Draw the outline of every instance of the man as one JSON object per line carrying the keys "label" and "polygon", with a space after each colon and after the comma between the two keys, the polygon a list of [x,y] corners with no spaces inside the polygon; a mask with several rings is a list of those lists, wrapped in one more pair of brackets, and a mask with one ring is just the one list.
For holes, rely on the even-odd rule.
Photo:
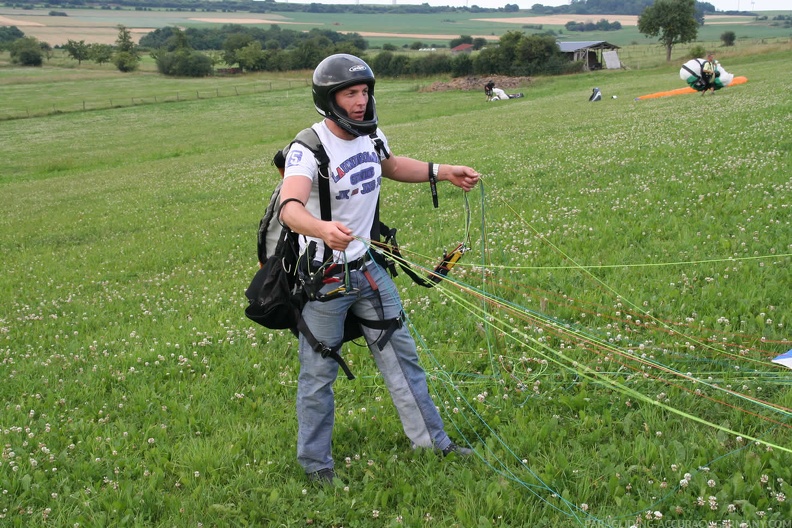
{"label": "man", "polygon": [[513,98],[518,98],[523,97],[523,93],[513,94],[507,94],[504,90],[495,87],[495,83],[491,80],[485,85],[485,93],[488,102],[501,100],[505,100]]}
{"label": "man", "polygon": [[[348,311],[367,323],[361,329],[399,414],[405,433],[415,447],[436,449],[444,454],[470,455],[472,450],[454,444],[446,433],[442,419],[429,393],[425,372],[419,364],[415,343],[401,319],[401,302],[394,284],[385,269],[372,260],[368,245],[377,207],[382,177],[405,183],[422,183],[446,180],[468,192],[476,185],[480,175],[471,167],[428,163],[390,153],[385,136],[379,129],[374,97],[375,77],[368,65],[358,57],[338,53],[323,60],[313,72],[313,98],[316,109],[325,118],[313,126],[330,159],[329,172],[331,220],[321,220],[318,163],[309,148],[294,142],[288,153],[281,192],[281,220],[301,236],[301,250],[313,273],[324,273],[326,283],[318,293],[320,297],[345,285],[344,294],[325,300],[314,300],[306,303],[301,316],[316,340],[331,345],[342,342],[345,322]],[[316,352],[301,333],[299,343],[300,374],[298,379],[297,402],[298,433],[297,456],[309,479],[326,483],[336,478],[331,451],[334,407],[333,385],[338,373],[339,363]]]}
{"label": "man", "polygon": [[715,61],[713,53],[709,52],[706,58],[702,65],[702,75],[701,75],[703,84],[702,97],[707,91],[711,90],[713,94],[720,86],[716,86],[716,81],[720,74],[717,61]]}

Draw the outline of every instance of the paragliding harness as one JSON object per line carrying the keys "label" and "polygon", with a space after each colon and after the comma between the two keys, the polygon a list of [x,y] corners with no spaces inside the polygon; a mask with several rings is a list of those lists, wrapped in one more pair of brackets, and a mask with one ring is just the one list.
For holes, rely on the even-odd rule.
{"label": "paragliding harness", "polygon": [[695,71],[684,64],[682,67],[697,79],[690,85],[697,91],[705,91],[714,86],[714,81],[720,74],[715,63],[707,60],[702,61],[696,60],[700,67],[699,71]]}
{"label": "paragliding harness", "polygon": [[[251,320],[269,329],[288,329],[296,336],[303,335],[314,351],[337,362],[351,381],[354,375],[338,352],[344,343],[363,336],[362,326],[382,330],[377,342],[381,348],[403,323],[403,314],[394,319],[384,320],[381,301],[378,308],[381,320],[364,320],[350,311],[346,315],[342,341],[332,346],[316,340],[302,316],[302,309],[308,301],[324,302],[352,292],[337,275],[356,268],[364,273],[375,291],[380,294],[376,284],[366,269],[367,255],[390,273],[394,278],[397,274],[396,262],[417,284],[429,288],[441,281],[469,248],[462,243],[450,252],[446,252],[432,274],[425,278],[418,275],[401,256],[396,238],[396,230],[379,221],[379,202],[377,206],[370,236],[372,246],[379,250],[370,252],[352,263],[341,264],[333,262],[332,250],[326,246],[319,266],[314,266],[316,243],[311,242],[301,256],[298,235],[280,222],[280,209],[293,198],[280,202],[281,180],[275,188],[259,225],[257,240],[257,248],[260,268],[245,292],[249,302],[244,314]],[[287,154],[292,144],[296,142],[308,148],[315,156],[319,169],[319,187],[320,217],[326,221],[332,220],[329,183],[329,158],[315,131],[306,127],[287,147],[274,154],[273,163],[283,176]],[[375,133],[370,136],[378,155],[390,157],[381,139]],[[324,285],[336,282],[342,284],[331,292],[320,293]],[[433,197],[437,208],[436,191],[433,186]]]}

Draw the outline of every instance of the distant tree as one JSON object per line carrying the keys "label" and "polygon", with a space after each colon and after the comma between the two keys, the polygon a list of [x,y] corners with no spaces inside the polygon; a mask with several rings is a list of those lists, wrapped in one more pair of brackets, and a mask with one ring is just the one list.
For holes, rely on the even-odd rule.
{"label": "distant tree", "polygon": [[638,28],[641,33],[649,37],[659,37],[659,42],[666,48],[666,60],[670,62],[673,45],[694,41],[697,35],[698,24],[695,18],[695,0],[657,0],[654,4],[646,8],[638,19]]}
{"label": "distant tree", "polygon": [[501,37],[497,46],[488,46],[472,57],[472,73],[479,75],[500,75],[517,76],[551,74],[565,73],[569,62],[560,51],[554,36],[548,35],[527,35],[518,31],[509,31]]}
{"label": "distant tree", "polygon": [[473,72],[473,62],[471,56],[465,53],[456,56],[451,59],[451,72],[453,77],[461,77],[471,75]]}
{"label": "distant tree", "polygon": [[479,50],[487,46],[487,41],[485,38],[481,37],[475,37],[472,42],[473,46],[474,51],[475,50]]}
{"label": "distant tree", "polygon": [[727,31],[720,35],[720,40],[723,42],[724,46],[733,46],[735,42],[736,38],[735,32],[731,31]]}
{"label": "distant tree", "polygon": [[236,51],[236,58],[239,65],[244,71],[260,71],[266,68],[266,56],[262,49],[261,43],[257,41],[252,41],[246,46]]}
{"label": "distant tree", "polygon": [[112,61],[120,72],[128,72],[135,71],[138,67],[140,59],[137,46],[131,38],[131,33],[124,25],[117,25],[119,32],[116,41],[116,49]]}
{"label": "distant tree", "polygon": [[132,53],[137,53],[137,46],[134,42],[131,36],[129,29],[122,25],[117,26],[118,31],[118,35],[115,43],[117,51]]}
{"label": "distant tree", "polygon": [[114,51],[112,46],[108,44],[92,43],[89,49],[89,59],[100,65],[110,62],[112,59]]}
{"label": "distant tree", "polygon": [[191,50],[192,48],[189,42],[189,40],[185,32],[177,27],[173,29],[170,37],[166,40],[166,47],[169,51],[186,50]]}
{"label": "distant tree", "polygon": [[390,74],[397,77],[402,75],[406,73],[409,65],[409,57],[403,54],[399,54],[394,56],[390,62]]}
{"label": "distant tree", "polygon": [[453,48],[461,44],[473,44],[473,37],[468,35],[463,35],[458,38],[452,39],[449,43],[449,48]]}
{"label": "distant tree", "polygon": [[370,64],[377,75],[384,76],[388,76],[392,75],[390,66],[394,56],[393,50],[386,50],[374,56]]}
{"label": "distant tree", "polygon": [[211,75],[213,71],[213,62],[211,58],[199,51],[182,49],[177,51],[170,52],[164,51],[155,54],[155,59],[158,71],[164,75],[186,77],[205,77]]}
{"label": "distant tree", "polygon": [[410,73],[417,75],[436,75],[446,73],[451,71],[451,60],[448,54],[431,53],[410,59]]}
{"label": "distant tree", "polygon": [[548,6],[549,7],[547,7],[542,4],[536,3],[538,4],[533,4],[530,9],[533,13],[538,14],[552,13],[553,12],[553,8]]}
{"label": "distant tree", "polygon": [[198,51],[193,50],[185,33],[180,28],[174,28],[164,46],[152,52],[151,56],[155,59],[158,71],[164,75],[190,77],[203,77],[213,74],[213,60],[208,56]]}
{"label": "distant tree", "polygon": [[337,43],[334,47],[333,53],[345,53],[353,55],[360,55],[363,50],[357,47],[354,42],[347,41]]}
{"label": "distant tree", "polygon": [[562,57],[555,38],[547,35],[528,35],[519,40],[516,47],[514,62],[511,69],[513,74],[519,75],[560,74],[565,61]]}
{"label": "distant tree", "polygon": [[13,42],[25,36],[24,33],[15,26],[0,26],[0,50],[4,49],[8,49]]}
{"label": "distant tree", "polygon": [[691,59],[702,58],[706,56],[707,52],[703,45],[697,44],[690,47],[686,56],[687,59]]}
{"label": "distant tree", "polygon": [[158,49],[166,47],[168,41],[173,34],[175,27],[171,26],[167,26],[162,28],[159,28],[142,36],[139,42],[139,46],[150,49]]}
{"label": "distant tree", "polygon": [[328,55],[326,45],[328,43],[321,39],[312,39],[312,40],[301,42],[296,50],[294,50],[289,54],[290,64],[290,69],[312,69],[316,67],[322,59]]}
{"label": "distant tree", "polygon": [[54,55],[54,50],[50,44],[46,42],[40,42],[40,46],[42,51],[48,60],[50,60]]}
{"label": "distant tree", "polygon": [[78,61],[79,66],[83,60],[88,60],[90,56],[90,46],[83,40],[77,41],[69,39],[63,48],[71,58]]}
{"label": "distant tree", "polygon": [[254,40],[252,36],[246,33],[234,33],[229,35],[223,43],[222,47],[223,51],[223,60],[228,66],[240,65],[239,60],[236,53],[250,44]]}
{"label": "distant tree", "polygon": [[24,66],[42,66],[44,54],[41,47],[41,43],[34,37],[24,37],[14,41],[10,47],[11,63],[18,64]]}

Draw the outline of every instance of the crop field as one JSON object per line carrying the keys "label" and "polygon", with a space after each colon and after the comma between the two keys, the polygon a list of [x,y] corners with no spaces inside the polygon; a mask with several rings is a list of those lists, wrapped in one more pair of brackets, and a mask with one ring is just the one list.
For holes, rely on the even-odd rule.
{"label": "crop field", "polygon": [[[791,348],[792,175],[792,50],[787,42],[723,60],[725,69],[749,81],[705,96],[694,94],[640,101],[634,97],[680,87],[679,65],[534,79],[520,99],[487,103],[481,92],[425,90],[432,80],[382,79],[376,84],[379,122],[395,153],[435,162],[469,164],[483,173],[482,183],[468,195],[441,183],[437,210],[427,186],[382,182],[382,219],[397,230],[405,257],[420,271],[433,268],[444,251],[464,241],[470,249],[445,281],[428,291],[401,274],[395,279],[435,400],[453,440],[476,450],[466,460],[411,448],[367,348],[351,342],[342,351],[358,379],[337,381],[334,456],[339,479],[333,486],[310,485],[295,459],[297,343],[289,332],[269,331],[244,318],[245,289],[257,268],[255,238],[258,222],[278,175],[269,161],[298,131],[317,120],[305,75],[168,81],[147,70],[125,75],[106,69],[47,65],[32,72],[1,67],[2,110],[17,116],[0,121],[0,410],[0,527],[148,526],[500,527],[635,526],[789,526],[792,518],[792,371],[771,361]],[[80,102],[134,95],[145,102],[83,110]],[[59,96],[72,107],[58,112],[30,111]],[[163,95],[191,91],[215,95],[173,99]],[[587,102],[594,85],[603,90],[603,101]]]}
{"label": "crop field", "polygon": [[[115,42],[118,24],[129,28],[133,37],[138,39],[150,31],[167,26],[202,27],[231,23],[268,27],[274,23],[285,29],[302,30],[317,28],[341,32],[356,32],[367,38],[373,47],[381,47],[384,42],[400,46],[418,41],[441,46],[462,34],[497,41],[505,32],[516,30],[531,33],[554,30],[562,40],[605,40],[620,46],[652,43],[637,31],[637,17],[617,15],[568,15],[538,16],[527,13],[468,13],[462,12],[419,15],[403,14],[352,14],[213,12],[201,12],[69,9],[58,10],[68,16],[50,16],[48,9],[26,10],[15,8],[0,8],[0,24],[17,26],[27,34],[53,46],[65,44],[69,39],[111,44]],[[699,32],[699,41],[717,42],[724,31],[734,31],[740,41],[752,43],[764,39],[790,38],[792,31],[770,21],[755,21],[752,17],[711,15]],[[563,26],[568,22],[595,22],[603,18],[610,22],[621,21],[623,30],[608,32],[567,32]]]}

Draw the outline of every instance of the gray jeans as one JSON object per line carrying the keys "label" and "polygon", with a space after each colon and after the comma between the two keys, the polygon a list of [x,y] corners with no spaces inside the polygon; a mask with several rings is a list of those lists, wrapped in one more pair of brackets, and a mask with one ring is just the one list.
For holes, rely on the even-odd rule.
{"label": "gray jeans", "polygon": [[[398,412],[405,433],[416,447],[446,448],[451,442],[444,429],[443,421],[429,393],[425,372],[419,363],[415,343],[406,326],[400,326],[386,343],[376,343],[383,330],[363,327],[364,335]],[[337,362],[314,351],[301,334],[299,342],[300,370],[296,400],[298,424],[297,456],[299,462],[307,473],[334,467],[331,450],[335,406],[333,384],[337,377],[339,366]],[[395,285],[386,271],[375,263],[366,263],[369,274],[379,288],[380,294],[372,288],[363,270],[349,271],[350,286],[356,292],[325,302],[313,301],[306,304],[302,314],[307,325],[317,340],[331,346],[342,340],[346,311],[351,311],[362,319],[379,320],[377,307],[382,299],[384,319],[396,319],[401,313],[401,303]],[[324,285],[322,293],[338,288],[338,283]]]}

